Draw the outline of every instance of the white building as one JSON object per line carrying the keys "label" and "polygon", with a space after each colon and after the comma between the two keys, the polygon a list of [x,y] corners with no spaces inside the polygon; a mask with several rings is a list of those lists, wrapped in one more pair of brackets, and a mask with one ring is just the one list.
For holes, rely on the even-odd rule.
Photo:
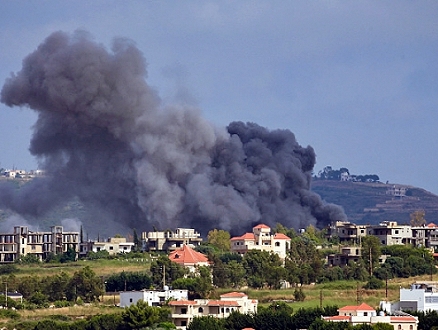
{"label": "white building", "polygon": [[187,300],[171,301],[168,303],[171,308],[171,317],[174,324],[176,325],[177,329],[185,329],[195,317],[210,316],[218,318],[227,318],[231,313],[236,311],[245,314],[252,314],[257,312],[258,300],[249,299],[246,294],[238,292],[231,292],[220,296],[220,300],[213,300],[201,299],[192,301]]}
{"label": "white building", "polygon": [[391,324],[395,329],[408,330],[417,330],[418,322],[418,318],[407,314],[400,316],[390,316],[382,314],[378,315],[375,309],[364,303],[357,306],[346,306],[338,309],[338,316],[333,316],[323,317],[324,320],[332,322],[347,322],[354,326],[361,324],[369,324],[371,325],[379,323],[384,323]]}
{"label": "white building", "polygon": [[231,251],[241,254],[245,254],[248,250],[258,250],[272,252],[278,254],[280,258],[285,259],[286,257],[286,252],[290,247],[290,238],[283,234],[279,233],[271,234],[271,229],[268,225],[260,224],[252,228],[254,229],[252,233],[246,233],[242,236],[236,237],[231,238]]}
{"label": "white building", "polygon": [[162,304],[170,299],[181,300],[188,300],[188,290],[172,290],[166,289],[163,291],[156,291],[152,290],[148,291],[147,290],[137,291],[128,291],[120,292],[120,307],[128,307],[133,304],[136,304],[140,300],[147,302],[149,306],[158,306]]}
{"label": "white building", "polygon": [[400,288],[400,301],[392,304],[382,302],[381,305],[382,309],[385,309],[392,313],[396,311],[403,310],[418,311],[425,312],[431,310],[438,311],[438,282],[428,281],[421,282],[417,282],[411,285],[410,289]]}

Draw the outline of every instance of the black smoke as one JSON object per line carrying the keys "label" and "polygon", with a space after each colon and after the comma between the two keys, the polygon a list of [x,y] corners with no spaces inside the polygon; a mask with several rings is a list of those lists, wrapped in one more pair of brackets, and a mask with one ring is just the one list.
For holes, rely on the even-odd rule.
{"label": "black smoke", "polygon": [[[146,62],[141,53],[130,40],[116,39],[110,51],[94,41],[85,33],[68,34],[58,31],[51,35],[32,53],[24,59],[22,70],[7,79],[1,92],[1,101],[9,106],[26,106],[36,111],[38,115],[30,145],[31,152],[50,175],[43,179],[36,179],[18,190],[6,185],[0,187],[0,205],[23,215],[40,216],[50,209],[75,197],[94,210],[102,210],[102,216],[130,228],[149,229],[153,226],[161,229],[191,226],[203,231],[217,227],[237,233],[261,222],[273,226],[278,222],[288,227],[300,228],[311,224],[321,227],[331,221],[345,219],[345,214],[340,207],[323,203],[319,196],[310,191],[311,173],[315,163],[315,152],[310,146],[303,148],[297,142],[293,133],[288,130],[269,130],[253,123],[232,122],[225,130],[214,127],[202,118],[198,109],[182,106],[164,106],[157,94],[146,82]],[[93,220],[88,220],[87,226],[93,228]]]}

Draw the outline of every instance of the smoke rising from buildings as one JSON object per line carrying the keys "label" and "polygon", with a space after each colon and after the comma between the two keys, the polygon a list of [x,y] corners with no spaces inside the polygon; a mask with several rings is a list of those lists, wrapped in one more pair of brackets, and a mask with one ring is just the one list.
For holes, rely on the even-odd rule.
{"label": "smoke rising from buildings", "polygon": [[[154,227],[161,229],[192,226],[203,232],[213,228],[220,228],[237,233],[261,222],[274,226],[278,222],[288,227],[300,228],[312,224],[320,227],[331,221],[345,219],[345,214],[340,207],[322,202],[319,196],[309,190],[311,175],[315,162],[315,152],[310,146],[304,148],[298,144],[293,133],[288,130],[270,130],[253,123],[232,122],[226,129],[219,129],[203,119],[198,109],[185,106],[167,106],[162,103],[158,95],[146,82],[146,61],[131,40],[116,39],[110,51],[92,40],[86,33],[78,32],[72,35],[57,31],[51,35],[32,53],[24,59],[22,70],[7,79],[1,92],[1,101],[9,106],[26,106],[36,111],[38,115],[29,149],[50,175],[44,178],[35,179],[18,190],[8,185],[0,186],[0,206],[14,211],[19,214],[37,216],[43,214],[52,207],[75,197],[94,210],[99,210],[116,222],[129,228],[148,229]],[[92,220],[87,220],[86,226],[93,227]]]}

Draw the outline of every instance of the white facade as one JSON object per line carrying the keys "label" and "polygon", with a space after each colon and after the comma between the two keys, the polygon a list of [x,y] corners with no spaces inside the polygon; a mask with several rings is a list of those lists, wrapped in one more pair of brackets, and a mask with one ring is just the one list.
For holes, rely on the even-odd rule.
{"label": "white facade", "polygon": [[278,254],[281,259],[285,259],[287,250],[290,248],[290,238],[283,234],[278,233],[274,234],[271,234],[271,228],[263,224],[261,224],[254,227],[252,233],[246,233],[242,236],[236,237],[231,238],[231,251],[241,254],[245,254],[248,250],[259,250],[263,251],[272,252]]}
{"label": "white facade", "polygon": [[400,299],[398,307],[398,309],[403,310],[409,310],[420,311],[425,312],[429,310],[433,310],[438,311],[438,282],[419,282],[411,285],[411,288],[407,289],[400,288]]}
{"label": "white facade", "polygon": [[210,316],[218,318],[227,318],[232,313],[237,311],[243,314],[252,314],[257,312],[258,301],[256,300],[249,299],[246,294],[238,292],[233,292],[219,296],[221,300],[212,300],[202,299],[191,301],[188,300],[172,301],[168,303],[171,308],[171,318],[177,329],[185,329],[195,317]]}
{"label": "white facade", "polygon": [[133,304],[135,304],[140,300],[147,302],[149,306],[157,306],[161,304],[170,299],[181,300],[188,300],[188,290],[178,290],[150,291],[143,290],[141,291],[125,291],[120,293],[120,307],[128,307]]}

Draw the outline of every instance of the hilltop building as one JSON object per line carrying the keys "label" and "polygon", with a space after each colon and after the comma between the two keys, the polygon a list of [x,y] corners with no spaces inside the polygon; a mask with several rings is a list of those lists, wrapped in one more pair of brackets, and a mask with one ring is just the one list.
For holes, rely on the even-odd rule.
{"label": "hilltop building", "polygon": [[260,224],[252,228],[254,229],[252,233],[246,233],[241,236],[231,238],[231,251],[238,253],[243,255],[250,250],[258,250],[272,252],[278,254],[281,259],[286,259],[286,252],[290,247],[290,238],[283,234],[279,233],[271,234],[271,229],[268,225]]}

